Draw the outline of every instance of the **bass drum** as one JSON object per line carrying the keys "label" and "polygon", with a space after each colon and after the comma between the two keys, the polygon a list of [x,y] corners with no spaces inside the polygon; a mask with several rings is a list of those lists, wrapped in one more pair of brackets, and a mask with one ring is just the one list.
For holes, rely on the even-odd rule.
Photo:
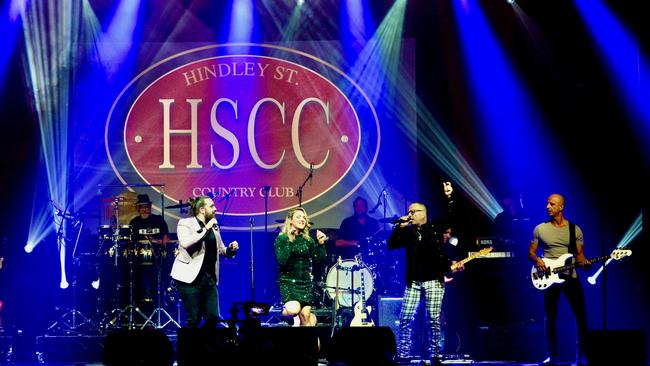
{"label": "bass drum", "polygon": [[339,306],[350,307],[355,303],[359,301],[362,293],[366,301],[370,298],[374,289],[374,276],[371,270],[364,264],[359,265],[353,260],[343,260],[341,264],[332,266],[328,272],[326,282],[328,296],[335,301],[338,288]]}

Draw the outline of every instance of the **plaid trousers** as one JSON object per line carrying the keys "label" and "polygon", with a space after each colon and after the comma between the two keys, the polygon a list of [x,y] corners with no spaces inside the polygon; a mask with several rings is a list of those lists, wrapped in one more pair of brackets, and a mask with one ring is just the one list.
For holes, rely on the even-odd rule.
{"label": "plaid trousers", "polygon": [[398,350],[398,357],[409,357],[412,343],[412,327],[418,305],[419,305],[422,293],[424,294],[429,330],[429,344],[428,351],[430,357],[439,356],[441,349],[441,325],[440,318],[442,302],[445,290],[444,282],[440,280],[432,280],[428,281],[413,281],[406,287],[402,306],[400,314]]}

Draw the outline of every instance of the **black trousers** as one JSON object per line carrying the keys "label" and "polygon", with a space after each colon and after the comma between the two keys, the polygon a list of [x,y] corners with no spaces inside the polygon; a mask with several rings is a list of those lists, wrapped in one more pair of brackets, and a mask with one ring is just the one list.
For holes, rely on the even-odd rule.
{"label": "black trousers", "polygon": [[219,317],[218,304],[218,295],[215,278],[206,272],[201,272],[195,280],[190,284],[177,281],[178,290],[186,312],[186,328],[197,328],[202,318],[204,320],[204,327],[214,327],[218,321]]}
{"label": "black trousers", "polygon": [[563,283],[554,285],[546,290],[544,294],[545,326],[546,343],[548,356],[557,361],[558,352],[557,331],[557,317],[559,300],[562,293],[566,296],[576,320],[577,330],[577,361],[586,360],[586,345],[588,330],[585,299],[581,283],[578,278],[569,278]]}

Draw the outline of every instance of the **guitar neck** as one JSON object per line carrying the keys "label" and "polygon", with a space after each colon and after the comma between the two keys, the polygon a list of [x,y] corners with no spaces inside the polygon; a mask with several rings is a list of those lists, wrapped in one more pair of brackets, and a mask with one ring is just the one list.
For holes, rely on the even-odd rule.
{"label": "guitar neck", "polygon": [[479,256],[483,254],[478,252],[456,263],[456,265],[463,264],[467,263],[468,262],[473,259],[474,259]]}
{"label": "guitar neck", "polygon": [[451,265],[451,268],[452,270],[458,267],[459,265],[464,264],[484,254],[480,252],[477,252]]}
{"label": "guitar neck", "polygon": [[[553,271],[555,273],[562,272],[568,270],[574,269],[577,265],[576,263],[572,263],[570,264],[554,268]],[[594,263],[595,262],[599,262],[610,258],[610,255],[606,255],[604,256],[603,256],[591,259],[590,262]]]}
{"label": "guitar neck", "polygon": [[361,288],[360,298],[361,296],[361,307],[362,311],[365,311],[366,306],[365,303],[365,286],[363,273],[361,270],[360,274]]}

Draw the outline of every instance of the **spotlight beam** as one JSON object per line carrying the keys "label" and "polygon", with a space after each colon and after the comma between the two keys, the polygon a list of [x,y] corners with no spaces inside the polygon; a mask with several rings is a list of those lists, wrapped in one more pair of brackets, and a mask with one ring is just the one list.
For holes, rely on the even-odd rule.
{"label": "spotlight beam", "polygon": [[[50,199],[56,202],[68,202],[69,183],[68,129],[69,103],[68,99],[71,82],[72,52],[77,41],[81,6],[77,2],[47,2],[43,0],[32,0],[21,11],[25,49],[26,66],[24,70],[32,92],[40,130],[41,144],[41,161],[45,169]],[[38,245],[44,235],[52,231],[57,218],[52,209],[42,209],[43,200],[33,202],[41,204],[34,206],[28,242]],[[60,286],[64,288],[68,286],[65,270],[66,247],[65,243],[66,225],[60,225],[61,235],[57,235],[57,243],[61,268]]]}
{"label": "spotlight beam", "polygon": [[[622,249],[627,248],[634,239],[641,233],[642,229],[642,212],[635,220],[623,237],[616,246],[617,249]],[[588,277],[588,283],[592,285],[596,284],[598,278],[603,271],[605,267],[609,265],[613,258],[609,258],[592,276]]]}

